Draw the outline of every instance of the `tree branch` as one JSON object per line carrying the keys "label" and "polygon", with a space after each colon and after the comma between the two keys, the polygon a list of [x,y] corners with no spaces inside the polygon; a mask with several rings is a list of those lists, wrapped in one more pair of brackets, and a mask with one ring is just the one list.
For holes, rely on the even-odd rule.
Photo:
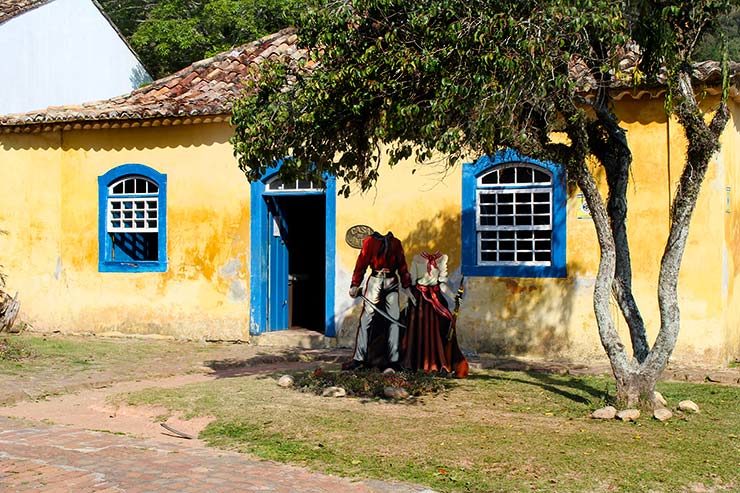
{"label": "tree branch", "polygon": [[605,169],[609,191],[607,210],[615,247],[616,261],[615,276],[612,291],[629,329],[634,356],[640,364],[644,361],[649,351],[644,322],[632,291],[632,273],[630,252],[626,225],[627,213],[627,192],[632,155],[627,140],[625,131],[619,125],[616,117],[607,105],[608,98],[598,98],[593,106],[598,119],[590,128],[590,136],[593,150]]}
{"label": "tree branch", "polygon": [[616,259],[615,244],[610,225],[607,211],[595,180],[586,163],[589,148],[588,135],[585,123],[575,109],[561,104],[561,109],[567,120],[567,132],[571,140],[573,151],[567,165],[569,171],[583,193],[590,210],[600,248],[600,258],[594,290],[594,309],[601,342],[609,358],[615,378],[621,382],[626,382],[631,372],[631,368],[623,345],[615,327],[610,311],[610,299],[616,271]]}
{"label": "tree branch", "polygon": [[648,369],[658,374],[665,368],[675,346],[680,328],[680,313],[677,288],[679,271],[689,232],[690,221],[713,154],[720,148],[718,138],[729,119],[729,113],[723,100],[710,125],[706,124],[697,103],[692,85],[690,72],[684,71],[678,75],[677,88],[678,103],[676,111],[679,121],[683,127],[688,141],[686,161],[676,192],[672,206],[670,231],[660,266],[658,297],[661,325],[653,349],[643,365]]}

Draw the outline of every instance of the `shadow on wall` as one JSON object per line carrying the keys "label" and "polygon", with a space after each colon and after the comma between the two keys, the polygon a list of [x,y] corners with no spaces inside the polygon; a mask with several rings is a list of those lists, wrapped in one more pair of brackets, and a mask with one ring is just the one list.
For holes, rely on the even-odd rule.
{"label": "shadow on wall", "polygon": [[354,348],[358,328],[359,320],[362,310],[362,302],[355,302],[344,311],[338,321],[336,329],[336,337],[338,347],[349,348]]}
{"label": "shadow on wall", "polygon": [[458,325],[458,337],[463,347],[497,355],[536,355],[550,357],[561,355],[569,349],[571,341],[570,327],[576,288],[572,279],[542,279],[473,277],[466,280],[466,297],[461,308]]}
{"label": "shadow on wall", "polygon": [[[569,349],[571,341],[570,326],[576,294],[576,286],[572,278],[579,270],[577,265],[570,263],[568,269],[571,279],[542,278],[538,279],[516,278],[466,277],[466,295],[461,306],[458,327],[458,337],[463,347],[481,352],[503,355],[521,354],[551,356],[562,354]],[[456,279],[461,263],[461,213],[440,212],[428,219],[421,220],[416,227],[402,241],[409,263],[413,255],[423,251],[440,251],[449,255],[449,274]],[[348,311],[338,329],[340,344],[352,346],[361,307],[358,303]],[[453,289],[457,286],[453,278]]]}
{"label": "shadow on wall", "polygon": [[[525,355],[550,357],[561,356],[570,348],[571,339],[570,326],[576,291],[575,283],[568,279],[529,279],[468,277],[466,281],[466,295],[461,306],[457,330],[459,342],[464,349],[497,355]],[[354,347],[358,321],[363,304],[356,303],[347,308],[337,327],[337,342],[340,347]]]}
{"label": "shadow on wall", "polygon": [[410,263],[413,256],[423,251],[433,252],[438,250],[449,256],[448,267],[450,275],[460,266],[461,242],[461,214],[452,214],[444,212],[439,212],[430,219],[425,219],[419,222],[414,230],[401,240],[406,254],[407,263]]}
{"label": "shadow on wall", "polygon": [[[155,126],[150,119],[142,121],[151,126],[131,128],[54,130],[49,132],[0,134],[0,150],[21,150],[54,149],[94,151],[106,151],[193,148],[205,146],[229,145],[229,140],[233,132],[226,123],[198,124]],[[103,122],[90,121],[84,125],[102,124]],[[120,121],[114,124],[122,124],[131,122]],[[236,160],[233,165],[237,170]]]}

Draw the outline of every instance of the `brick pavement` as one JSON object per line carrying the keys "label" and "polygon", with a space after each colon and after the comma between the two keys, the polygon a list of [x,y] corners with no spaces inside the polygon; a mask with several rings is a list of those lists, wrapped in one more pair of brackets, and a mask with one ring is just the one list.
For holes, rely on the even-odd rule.
{"label": "brick pavement", "polygon": [[179,448],[173,445],[105,433],[0,418],[0,492],[124,492],[135,493],[154,492],[211,493],[228,492],[319,493],[323,492],[380,493],[430,492],[422,487],[374,481],[356,481],[310,472],[302,468],[251,459],[239,454],[209,449]]}

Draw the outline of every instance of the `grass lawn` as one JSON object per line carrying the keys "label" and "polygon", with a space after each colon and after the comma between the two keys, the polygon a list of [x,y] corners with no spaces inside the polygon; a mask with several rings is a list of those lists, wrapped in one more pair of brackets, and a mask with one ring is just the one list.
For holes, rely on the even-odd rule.
{"label": "grass lawn", "polygon": [[103,385],[110,382],[190,372],[211,359],[239,355],[246,352],[246,346],[238,345],[188,343],[163,340],[85,337],[55,335],[22,334],[9,336],[0,336],[0,404],[11,402],[20,398],[39,398],[82,386],[93,385]]}
{"label": "grass lawn", "polygon": [[591,420],[586,415],[604,404],[607,392],[614,394],[609,378],[560,376],[517,372],[480,371],[438,395],[398,403],[354,398],[328,398],[278,387],[273,377],[241,377],[169,390],[153,389],[118,397],[132,405],[160,405],[187,416],[207,415],[217,418],[200,435],[213,446],[247,452],[266,459],[295,463],[338,475],[398,480],[427,485],[437,491],[666,491],[737,491],[740,487],[740,388],[706,384],[662,383],[658,386],[673,408],[682,399],[693,399],[701,408],[700,415],[677,415],[665,424],[644,416],[637,424]]}
{"label": "grass lawn", "polygon": [[25,375],[39,371],[46,371],[50,368],[61,370],[85,371],[117,366],[125,363],[177,354],[179,349],[173,346],[173,342],[135,339],[113,339],[86,337],[29,335],[24,334],[0,337],[0,375]]}

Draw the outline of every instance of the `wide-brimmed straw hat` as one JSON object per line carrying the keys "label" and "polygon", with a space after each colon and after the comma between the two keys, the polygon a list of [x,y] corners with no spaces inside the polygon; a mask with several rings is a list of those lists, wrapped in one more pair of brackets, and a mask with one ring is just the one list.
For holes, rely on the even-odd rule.
{"label": "wide-brimmed straw hat", "polygon": [[365,225],[356,225],[349,228],[346,233],[345,238],[346,243],[353,248],[357,249],[361,249],[363,241],[366,237],[371,235],[375,232],[374,229],[369,226]]}

